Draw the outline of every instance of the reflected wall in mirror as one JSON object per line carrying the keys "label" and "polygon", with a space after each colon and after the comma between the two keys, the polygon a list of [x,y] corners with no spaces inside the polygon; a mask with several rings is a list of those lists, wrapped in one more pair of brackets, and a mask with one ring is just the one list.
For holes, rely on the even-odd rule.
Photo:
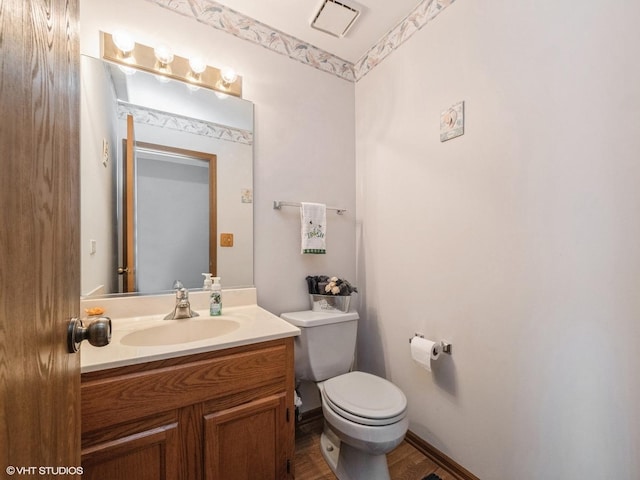
{"label": "reflected wall in mirror", "polygon": [[[83,296],[123,293],[127,274],[118,275],[118,269],[133,271],[139,279],[154,279],[140,283],[134,282],[133,291],[143,294],[171,290],[174,280],[179,279],[190,289],[202,287],[202,273],[215,269],[225,288],[253,285],[253,103],[204,89],[192,89],[190,85],[177,81],[161,82],[153,75],[140,71],[128,76],[115,65],[82,55],[81,137],[81,290]],[[197,152],[215,159],[215,179],[211,180],[210,170],[181,159],[171,163],[182,175],[172,174],[164,156],[146,154],[132,164],[142,174],[132,185],[148,190],[149,180],[162,178],[176,185],[187,179],[196,191],[195,185],[215,181],[209,190],[216,192],[213,201],[202,201],[188,195],[171,193],[175,202],[171,206],[171,196],[158,200],[146,198],[145,204],[140,205],[141,199],[135,192],[132,212],[129,216],[138,237],[143,231],[147,239],[165,249],[160,259],[151,261],[158,270],[149,271],[140,261],[150,253],[148,244],[142,245],[136,240],[131,247],[136,255],[132,266],[127,264],[125,225],[126,220],[124,159],[126,150],[127,116],[133,116],[136,145],[151,144],[170,150]],[[201,245],[210,245],[213,250],[198,258],[192,256],[193,248],[185,242],[194,238]],[[233,233],[233,247],[221,247],[216,233]],[[185,226],[187,218],[206,223],[199,231]],[[161,182],[150,189],[158,194],[170,192]],[[152,216],[161,224],[152,226]],[[193,230],[192,236],[184,232]]]}

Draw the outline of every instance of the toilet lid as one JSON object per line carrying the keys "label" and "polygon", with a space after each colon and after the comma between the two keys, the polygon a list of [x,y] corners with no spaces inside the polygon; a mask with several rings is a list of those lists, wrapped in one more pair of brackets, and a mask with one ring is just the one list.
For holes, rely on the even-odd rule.
{"label": "toilet lid", "polygon": [[333,411],[342,416],[357,423],[368,425],[386,425],[400,421],[406,414],[407,401],[404,393],[392,383],[382,378],[363,372],[351,372],[324,381],[322,394],[328,405]]}

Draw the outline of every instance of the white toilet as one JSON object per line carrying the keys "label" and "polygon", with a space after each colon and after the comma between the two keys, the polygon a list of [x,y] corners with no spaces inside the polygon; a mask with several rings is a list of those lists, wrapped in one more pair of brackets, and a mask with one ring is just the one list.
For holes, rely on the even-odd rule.
{"label": "white toilet", "polygon": [[339,480],[390,480],[385,454],[401,443],[408,428],[407,407],[406,397],[400,389],[387,380],[364,372],[350,371],[355,353],[358,313],[354,312],[345,313],[305,311],[282,313],[281,318],[301,329],[301,335],[295,339],[295,364],[296,380],[316,381],[321,393],[322,407],[325,420],[325,430],[321,438],[322,454]]}

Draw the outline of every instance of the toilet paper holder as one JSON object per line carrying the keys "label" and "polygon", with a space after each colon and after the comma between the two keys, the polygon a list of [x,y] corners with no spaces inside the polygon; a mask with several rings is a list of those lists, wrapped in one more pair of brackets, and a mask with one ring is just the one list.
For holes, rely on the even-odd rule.
{"label": "toilet paper holder", "polygon": [[[443,353],[450,355],[452,354],[452,344],[446,341],[442,340],[440,342],[442,354]],[[412,338],[416,337],[425,338],[424,334],[416,333],[415,332],[414,337],[409,338],[409,343],[411,343]]]}

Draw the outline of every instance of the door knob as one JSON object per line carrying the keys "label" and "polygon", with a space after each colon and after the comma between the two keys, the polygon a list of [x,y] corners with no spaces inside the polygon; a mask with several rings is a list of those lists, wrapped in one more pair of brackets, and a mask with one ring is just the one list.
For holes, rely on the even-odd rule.
{"label": "door knob", "polygon": [[88,340],[90,344],[99,347],[108,345],[111,341],[112,327],[112,323],[110,317],[101,317],[91,322],[86,328],[81,319],[75,318],[71,319],[68,326],[67,340],[69,353],[74,353],[79,350],[80,344],[83,340]]}
{"label": "door knob", "polygon": [[120,275],[127,274],[129,271],[128,267],[118,267],[117,272]]}

